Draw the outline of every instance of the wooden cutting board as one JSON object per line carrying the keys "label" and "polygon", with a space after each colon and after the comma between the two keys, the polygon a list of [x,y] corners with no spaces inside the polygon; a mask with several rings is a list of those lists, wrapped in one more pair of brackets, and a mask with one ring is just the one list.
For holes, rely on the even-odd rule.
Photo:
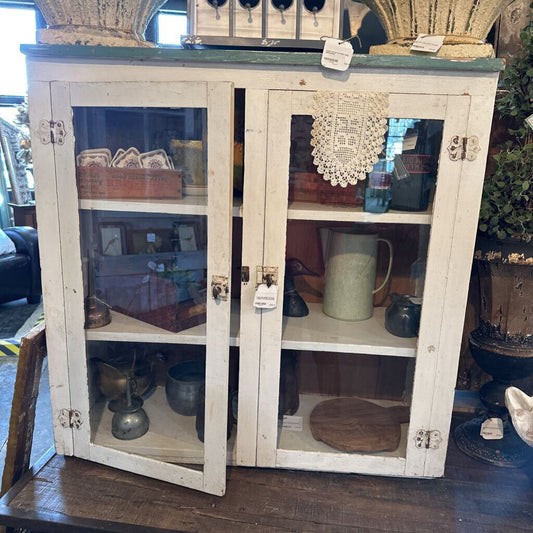
{"label": "wooden cutting board", "polygon": [[384,407],[356,398],[336,398],[319,403],[313,410],[310,416],[310,426],[313,437],[339,450],[354,452],[370,452],[393,451],[398,448],[401,436],[401,422],[407,422],[409,418],[409,406]]}

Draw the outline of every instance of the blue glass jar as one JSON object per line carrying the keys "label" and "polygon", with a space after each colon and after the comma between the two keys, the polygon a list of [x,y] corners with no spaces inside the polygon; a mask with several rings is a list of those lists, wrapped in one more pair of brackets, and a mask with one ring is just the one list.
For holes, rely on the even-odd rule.
{"label": "blue glass jar", "polygon": [[386,213],[389,209],[391,198],[391,179],[393,163],[390,161],[380,160],[374,167],[372,171],[367,175],[364,197],[364,211],[375,213]]}

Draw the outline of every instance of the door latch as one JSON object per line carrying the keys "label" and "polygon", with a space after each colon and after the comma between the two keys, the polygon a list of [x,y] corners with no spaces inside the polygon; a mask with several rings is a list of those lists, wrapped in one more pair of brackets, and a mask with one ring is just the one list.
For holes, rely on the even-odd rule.
{"label": "door latch", "polygon": [[221,276],[213,275],[211,285],[212,295],[213,299],[217,300],[216,299],[224,301],[228,300],[229,290],[228,276]]}
{"label": "door latch", "polygon": [[257,266],[256,275],[256,286],[266,284],[268,288],[272,285],[278,285],[278,267],[261,266]]}

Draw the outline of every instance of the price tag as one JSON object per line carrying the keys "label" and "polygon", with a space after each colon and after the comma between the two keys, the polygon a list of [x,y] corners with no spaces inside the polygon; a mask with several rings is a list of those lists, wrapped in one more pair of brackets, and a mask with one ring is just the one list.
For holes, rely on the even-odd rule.
{"label": "price tag", "polygon": [[161,273],[165,271],[165,267],[164,263],[157,264],[156,271]]}
{"label": "price tag", "polygon": [[299,416],[284,415],[283,417],[282,428],[289,431],[296,431],[301,432],[303,429],[303,417]]}
{"label": "price tag", "polygon": [[489,418],[482,423],[480,433],[483,439],[488,440],[498,440],[503,438],[503,421],[499,418]]}
{"label": "price tag", "polygon": [[321,63],[324,67],[340,71],[345,71],[349,67],[353,54],[353,48],[350,42],[332,38],[326,38],[324,47],[321,59]]}
{"label": "price tag", "polygon": [[532,114],[526,118],[525,121],[530,128],[533,129],[533,114]]}
{"label": "price tag", "polygon": [[153,261],[149,261],[147,264],[148,268],[151,270],[157,270],[157,266],[155,262]]}
{"label": "price tag", "polygon": [[147,233],[146,236],[146,240],[151,243],[155,242],[156,238],[156,234],[154,233]]}
{"label": "price tag", "polygon": [[418,139],[418,135],[409,135],[405,137],[402,145],[402,149],[403,151],[412,150],[416,148],[416,144]]}
{"label": "price tag", "polygon": [[266,284],[261,284],[257,287],[256,291],[253,304],[255,308],[264,309],[274,309],[277,305],[277,293],[278,289],[277,285],[272,284],[269,288]]}
{"label": "price tag", "polygon": [[444,40],[444,36],[438,35],[419,34],[410,49],[412,51],[417,51],[431,53],[436,53],[440,49],[443,44]]}

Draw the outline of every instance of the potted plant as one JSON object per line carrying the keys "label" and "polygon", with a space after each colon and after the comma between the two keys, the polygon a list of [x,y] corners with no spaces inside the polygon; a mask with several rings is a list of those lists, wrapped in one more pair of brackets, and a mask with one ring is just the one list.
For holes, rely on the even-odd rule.
{"label": "potted plant", "polygon": [[[533,375],[533,130],[526,120],[533,112],[533,21],[521,33],[522,48],[519,54],[505,70],[496,102],[496,110],[500,128],[504,126],[507,139],[498,146],[484,184],[475,256],[480,285],[480,325],[469,337],[470,351],[477,364],[494,378],[480,389],[480,397],[489,412],[486,417],[467,422],[458,427],[455,435],[458,446],[469,455],[502,466],[520,466],[529,459],[529,450],[513,431],[505,405],[505,390],[515,380]],[[504,438],[489,440],[480,437],[481,427],[488,417],[502,419],[501,431]]]}

